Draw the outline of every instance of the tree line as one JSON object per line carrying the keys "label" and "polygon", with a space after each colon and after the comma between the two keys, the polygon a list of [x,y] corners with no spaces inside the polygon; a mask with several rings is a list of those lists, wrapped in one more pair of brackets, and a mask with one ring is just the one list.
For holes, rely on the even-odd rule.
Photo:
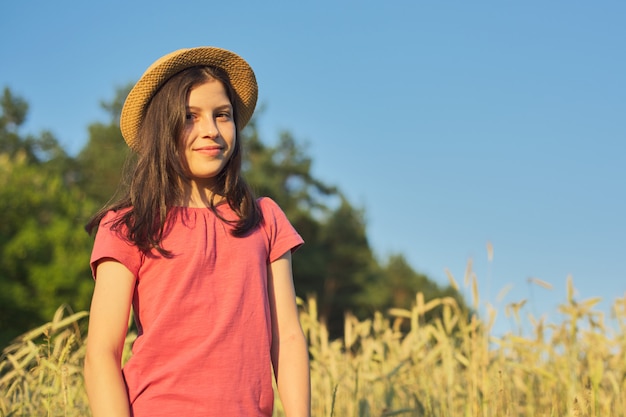
{"label": "tree line", "polygon": [[[77,155],[71,156],[50,132],[44,131],[36,135],[21,133],[28,114],[28,103],[5,86],[0,103],[0,348],[18,335],[49,320],[60,305],[65,304],[75,311],[88,309],[93,288],[89,260],[93,238],[84,231],[84,225],[92,214],[106,203],[118,188],[123,167],[132,156],[119,131],[119,114],[130,85],[116,89],[114,100],[100,103],[109,116],[107,122],[94,122],[88,128],[88,140]],[[367,235],[364,209],[353,206],[339,188],[316,179],[311,170],[313,162],[303,146],[287,131],[281,133],[274,146],[270,146],[261,138],[255,117],[242,133],[244,156],[243,173],[258,196],[268,196],[277,201],[306,242],[294,258],[294,276],[298,297],[316,297],[321,320],[327,324],[332,338],[341,335],[345,311],[362,318],[391,307],[410,308],[418,291],[424,293],[426,300],[451,295],[464,309],[466,305],[461,294],[450,286],[443,287],[411,267],[402,254],[394,254],[381,261],[372,250]],[[433,310],[429,319],[436,317],[441,311]]]}

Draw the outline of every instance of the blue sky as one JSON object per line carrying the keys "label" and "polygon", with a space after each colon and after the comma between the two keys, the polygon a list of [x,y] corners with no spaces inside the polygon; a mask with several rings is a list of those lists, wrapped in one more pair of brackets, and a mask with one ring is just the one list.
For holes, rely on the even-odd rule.
{"label": "blue sky", "polygon": [[[259,120],[264,139],[270,144],[286,129],[309,148],[315,176],[342,189],[354,204],[365,209],[370,241],[381,260],[393,253],[403,253],[414,268],[447,285],[446,268],[462,283],[466,264],[472,258],[483,305],[489,302],[499,310],[497,332],[512,330],[511,320],[504,317],[504,305],[527,298],[522,314],[547,315],[550,321],[559,321],[556,305],[565,302],[566,278],[572,276],[578,301],[597,296],[603,297],[602,311],[626,293],[626,122],[626,24],[626,3],[615,1],[470,1],[426,1],[208,2],[116,1],[96,2],[24,0],[0,6],[0,87],[7,86],[30,103],[30,116],[22,134],[50,130],[72,152],[78,152],[88,138],[87,125],[108,119],[98,103],[113,99],[115,88],[137,79],[151,62],[174,49],[203,45],[221,46],[242,55],[255,69],[260,87],[260,102],[265,108]],[[552,291],[527,283],[533,277],[554,285]],[[487,261],[486,243],[494,244],[493,262]],[[497,295],[510,285],[511,289],[501,300]]]}

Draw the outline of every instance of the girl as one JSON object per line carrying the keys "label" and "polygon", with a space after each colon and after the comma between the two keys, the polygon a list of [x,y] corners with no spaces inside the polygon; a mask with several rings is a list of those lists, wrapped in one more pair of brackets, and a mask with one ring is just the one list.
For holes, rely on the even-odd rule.
{"label": "girl", "polygon": [[[174,51],[152,64],[129,93],[121,113],[120,126],[124,139],[136,154],[136,164],[121,198],[95,215],[86,228],[90,232],[97,228],[91,261],[95,284],[90,316],[85,367],[85,382],[93,416],[170,416],[272,416],[273,407],[272,368],[285,412],[289,417],[310,416],[310,392],[308,350],[298,318],[291,269],[291,253],[304,243],[278,206],[269,198],[256,199],[240,175],[242,152],[238,134],[252,116],[257,98],[257,83],[252,69],[242,58],[228,51],[210,46]],[[139,332],[129,361],[119,369],[131,305]]]}

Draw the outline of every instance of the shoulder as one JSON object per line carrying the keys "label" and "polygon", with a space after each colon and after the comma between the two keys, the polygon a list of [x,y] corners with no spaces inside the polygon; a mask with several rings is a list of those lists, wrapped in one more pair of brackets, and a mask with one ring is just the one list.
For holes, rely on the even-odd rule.
{"label": "shoulder", "polygon": [[99,229],[118,229],[121,224],[122,226],[124,217],[131,209],[129,208],[125,208],[116,210],[112,209],[106,212],[103,216],[98,225]]}
{"label": "shoulder", "polygon": [[97,229],[95,235],[95,241],[97,242],[106,241],[109,245],[114,241],[123,241],[128,244],[132,243],[129,239],[129,231],[127,219],[127,216],[130,211],[129,207],[122,209],[112,209],[106,212],[102,217],[97,226]]}
{"label": "shoulder", "polygon": [[278,222],[280,223],[288,221],[287,216],[284,211],[272,198],[268,197],[261,197],[257,199],[257,203],[261,212],[262,216],[262,223],[274,222]]}
{"label": "shoulder", "polygon": [[288,251],[294,252],[305,242],[290,222],[286,215],[277,203],[272,199],[266,196],[256,199],[263,216],[261,227],[267,237],[269,246],[269,261],[274,262],[282,256]]}
{"label": "shoulder", "polygon": [[280,207],[272,198],[268,197],[260,197],[258,198],[257,199],[257,203],[262,212],[263,212],[282,211]]}

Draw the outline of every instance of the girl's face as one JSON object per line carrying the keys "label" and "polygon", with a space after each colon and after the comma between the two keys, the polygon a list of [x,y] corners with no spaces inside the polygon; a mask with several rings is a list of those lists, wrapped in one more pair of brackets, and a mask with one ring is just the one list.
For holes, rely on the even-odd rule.
{"label": "girl's face", "polygon": [[192,88],[188,96],[186,110],[186,119],[180,143],[183,166],[187,169],[192,185],[192,194],[206,196],[206,189],[211,190],[214,183],[214,179],[226,165],[234,150],[236,138],[236,129],[234,119],[233,108],[222,82],[215,80],[210,80]]}

